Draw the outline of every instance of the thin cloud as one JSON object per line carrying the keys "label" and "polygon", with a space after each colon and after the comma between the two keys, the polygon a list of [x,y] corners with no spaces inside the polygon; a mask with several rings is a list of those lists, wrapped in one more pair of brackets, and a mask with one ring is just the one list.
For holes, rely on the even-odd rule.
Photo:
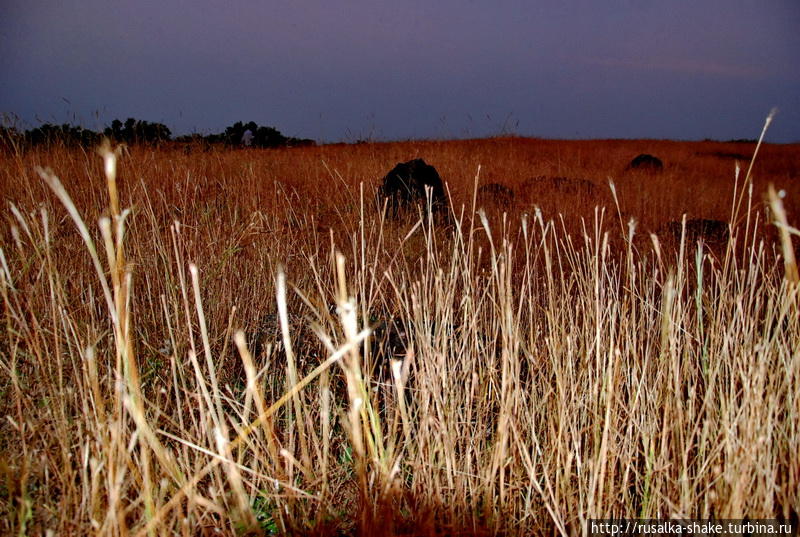
{"label": "thin cloud", "polygon": [[604,67],[629,69],[634,70],[644,70],[659,71],[695,75],[708,75],[744,79],[757,79],[767,77],[770,73],[762,68],[746,65],[738,65],[712,61],[695,59],[651,59],[647,60],[618,58],[585,58],[583,63]]}

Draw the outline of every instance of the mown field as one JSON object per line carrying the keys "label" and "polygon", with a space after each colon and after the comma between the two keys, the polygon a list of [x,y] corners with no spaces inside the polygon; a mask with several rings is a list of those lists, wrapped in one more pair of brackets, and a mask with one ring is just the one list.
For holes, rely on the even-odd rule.
{"label": "mown field", "polygon": [[[181,145],[121,148],[114,154],[59,147],[1,154],[0,333],[0,533],[11,535],[495,535],[583,535],[588,518],[634,517],[797,518],[800,500],[800,318],[796,262],[800,204],[800,145],[762,145],[748,175],[756,144],[639,140],[557,141],[517,138],[346,144],[274,150],[227,150]],[[438,169],[450,194],[449,226],[415,208],[397,219],[384,218],[376,192],[381,178],[398,162],[421,157]],[[682,231],[682,216],[728,223],[724,238]],[[626,169],[639,153],[656,154],[665,164],[660,173]],[[479,187],[495,182],[514,190],[513,200],[477,196]]]}

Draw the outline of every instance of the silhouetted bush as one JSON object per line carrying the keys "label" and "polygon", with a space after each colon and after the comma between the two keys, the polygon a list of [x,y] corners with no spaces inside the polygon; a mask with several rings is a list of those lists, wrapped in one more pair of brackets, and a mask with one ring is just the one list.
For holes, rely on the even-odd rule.
{"label": "silhouetted bush", "polygon": [[0,126],[0,151],[7,152],[13,152],[23,144],[23,135],[18,130],[13,127]]}

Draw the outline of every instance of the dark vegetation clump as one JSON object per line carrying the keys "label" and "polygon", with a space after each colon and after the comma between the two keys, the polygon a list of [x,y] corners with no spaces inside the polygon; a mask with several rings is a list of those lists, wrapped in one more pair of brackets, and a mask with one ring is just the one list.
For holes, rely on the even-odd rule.
{"label": "dark vegetation clump", "polygon": [[478,192],[477,193],[479,202],[485,204],[496,205],[506,207],[513,205],[515,197],[514,191],[508,186],[498,183],[489,183],[478,188]]}
{"label": "dark vegetation clump", "polygon": [[[729,159],[743,161],[749,161],[752,157],[752,155],[749,156],[743,153],[737,152],[714,151],[714,152],[705,153],[707,155],[722,159]],[[697,153],[701,155],[704,153]]]}
{"label": "dark vegetation clump", "polygon": [[547,176],[542,175],[530,178],[523,182],[523,188],[529,195],[534,202],[538,196],[547,193],[555,193],[564,195],[575,196],[595,197],[601,194],[602,192],[597,185],[587,179],[558,176]]}
{"label": "dark vegetation clump", "polygon": [[[691,243],[700,240],[710,244],[723,244],[727,242],[729,237],[729,227],[727,223],[722,221],[702,218],[687,219],[685,229],[685,237],[687,241]],[[684,234],[684,229],[682,221],[670,221],[665,226],[667,231],[675,241],[680,241]]]}

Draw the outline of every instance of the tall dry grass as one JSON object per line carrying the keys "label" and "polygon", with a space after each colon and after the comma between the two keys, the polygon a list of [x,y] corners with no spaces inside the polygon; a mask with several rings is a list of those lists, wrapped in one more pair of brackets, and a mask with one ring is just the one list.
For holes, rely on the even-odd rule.
{"label": "tall dry grass", "polygon": [[[15,535],[394,534],[582,534],[590,517],[792,517],[800,510],[800,321],[794,245],[796,185],[780,183],[796,175],[796,147],[764,146],[752,172],[733,177],[730,145],[659,142],[560,142],[501,139],[484,141],[372,144],[265,152],[102,151],[100,156],[61,149],[5,156],[1,172],[7,205],[0,254],[3,336],[0,340],[2,532]],[[400,221],[386,221],[376,207],[373,182],[395,162],[423,155],[448,179],[454,210],[453,227],[442,230],[421,212]],[[721,249],[657,234],[662,224],[684,214],[733,222],[730,242]],[[538,192],[528,200],[522,183],[538,175],[582,178],[601,186],[612,176],[615,194],[603,210],[586,193]],[[476,185],[502,181],[517,192],[513,208],[479,210]],[[669,162],[663,176],[623,172],[629,158],[648,150]],[[759,195],[767,179],[786,191],[770,195],[768,212]]]}

